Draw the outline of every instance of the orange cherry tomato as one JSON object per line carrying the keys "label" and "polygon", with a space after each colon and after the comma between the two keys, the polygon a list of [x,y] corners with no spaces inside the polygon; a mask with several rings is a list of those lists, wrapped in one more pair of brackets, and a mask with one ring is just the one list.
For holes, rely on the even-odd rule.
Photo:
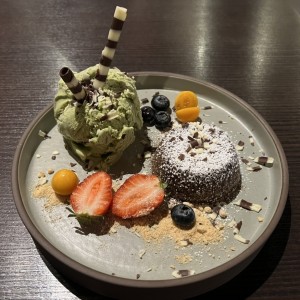
{"label": "orange cherry tomato", "polygon": [[196,120],[198,117],[200,112],[200,108],[198,107],[190,107],[182,109],[176,111],[176,115],[178,119],[182,122],[191,122],[196,121]]}
{"label": "orange cherry tomato", "polygon": [[54,174],[52,178],[51,185],[54,191],[58,194],[64,196],[70,195],[78,184],[79,180],[76,174],[71,170],[65,169],[61,169]]}
{"label": "orange cherry tomato", "polygon": [[179,93],[175,100],[175,109],[176,111],[182,109],[190,107],[197,107],[198,105],[198,99],[196,94],[190,91],[183,91]]}

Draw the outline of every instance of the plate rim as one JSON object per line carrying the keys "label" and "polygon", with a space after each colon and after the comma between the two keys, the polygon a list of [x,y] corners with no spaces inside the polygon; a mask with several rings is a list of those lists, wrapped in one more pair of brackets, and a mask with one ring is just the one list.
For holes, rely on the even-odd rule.
{"label": "plate rim", "polygon": [[47,252],[58,260],[62,265],[66,265],[72,269],[96,280],[115,285],[131,288],[164,288],[187,285],[203,281],[230,270],[245,261],[254,254],[256,255],[263,246],[275,229],[283,213],[287,199],[289,187],[289,176],[287,160],[280,141],[271,127],[265,120],[259,112],[242,99],[234,94],[223,88],[212,83],[189,76],[166,72],[144,71],[140,72],[130,72],[129,75],[139,77],[148,76],[165,77],[188,81],[205,86],[226,95],[245,108],[265,129],[271,138],[280,158],[282,182],[281,191],[278,204],[273,216],[268,225],[256,240],[246,249],[240,254],[219,266],[192,276],[181,278],[155,280],[133,279],[114,276],[90,268],[74,260],[59,250],[54,246],[40,233],[31,220],[25,209],[19,188],[18,176],[19,168],[19,163],[24,145],[34,126],[38,122],[53,109],[53,103],[50,104],[41,111],[38,114],[30,123],[24,132],[16,148],[13,160],[11,177],[12,183],[12,190],[14,202],[21,220],[34,240]]}

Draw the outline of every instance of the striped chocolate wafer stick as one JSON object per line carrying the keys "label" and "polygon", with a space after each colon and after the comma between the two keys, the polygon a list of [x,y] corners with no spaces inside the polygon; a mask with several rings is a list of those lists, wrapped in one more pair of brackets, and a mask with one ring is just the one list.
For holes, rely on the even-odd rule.
{"label": "striped chocolate wafer stick", "polygon": [[127,16],[127,9],[122,7],[117,6],[114,14],[113,21],[111,27],[109,31],[108,38],[106,45],[103,51],[102,50],[102,55],[100,61],[99,68],[93,82],[93,86],[98,89],[102,87],[106,80],[112,60],[114,56],[117,45],[121,34],[122,28]]}
{"label": "striped chocolate wafer stick", "polygon": [[82,86],[73,73],[68,67],[63,67],[60,71],[60,76],[66,84],[70,90],[73,94],[76,99],[76,100],[80,101],[85,99],[86,95],[86,93]]}

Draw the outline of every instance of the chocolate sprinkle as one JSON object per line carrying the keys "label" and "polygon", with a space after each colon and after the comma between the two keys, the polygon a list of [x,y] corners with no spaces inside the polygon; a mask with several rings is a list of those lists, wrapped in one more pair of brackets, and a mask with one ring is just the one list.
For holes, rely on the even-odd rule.
{"label": "chocolate sprinkle", "polygon": [[175,140],[175,137],[172,137],[169,141],[171,142]]}
{"label": "chocolate sprinkle", "polygon": [[147,146],[146,144],[144,150],[145,152],[148,151],[152,153],[154,153],[156,151],[156,147],[150,146],[152,145],[147,144]]}
{"label": "chocolate sprinkle", "polygon": [[189,127],[189,123],[184,123],[180,126],[182,126],[182,128],[188,128]]}
{"label": "chocolate sprinkle", "polygon": [[203,107],[203,110],[207,110],[212,109],[212,106],[207,106]]}
{"label": "chocolate sprinkle", "polygon": [[267,163],[268,159],[268,157],[259,157],[258,159],[258,163],[264,165]]}
{"label": "chocolate sprinkle", "polygon": [[197,140],[194,140],[190,141],[190,144],[192,148],[194,148],[199,145],[198,141]]}
{"label": "chocolate sprinkle", "polygon": [[261,170],[261,167],[257,166],[253,167],[252,170],[253,172],[257,172]]}
{"label": "chocolate sprinkle", "polygon": [[236,225],[237,230],[240,231],[240,230],[242,226],[242,221],[239,221]]}
{"label": "chocolate sprinkle", "polygon": [[112,104],[108,106],[107,109],[110,110],[115,109],[115,106]]}
{"label": "chocolate sprinkle", "polygon": [[186,150],[187,154],[192,148],[191,145],[190,144]]}
{"label": "chocolate sprinkle", "polygon": [[247,159],[243,158],[240,160],[247,165],[248,163],[249,165],[249,161]]}
{"label": "chocolate sprinkle", "polygon": [[141,103],[144,104],[148,103],[150,101],[146,98],[142,98],[144,99],[141,99]]}
{"label": "chocolate sprinkle", "polygon": [[115,98],[120,98],[122,94],[122,92],[119,92],[115,94]]}
{"label": "chocolate sprinkle", "polygon": [[185,155],[184,154],[180,154],[178,158],[178,159],[182,161],[183,159],[184,161]]}
{"label": "chocolate sprinkle", "polygon": [[212,134],[216,133],[215,132],[215,128],[209,128],[209,132]]}
{"label": "chocolate sprinkle", "polygon": [[204,141],[208,141],[209,140],[204,140],[203,142],[203,138],[202,140],[201,138],[197,140],[199,145],[199,146],[203,147],[203,145]]}
{"label": "chocolate sprinkle", "polygon": [[104,121],[108,119],[108,115],[104,115],[98,120],[100,121]]}
{"label": "chocolate sprinkle", "polygon": [[253,147],[254,145],[254,141],[253,136],[249,136],[250,143]]}
{"label": "chocolate sprinkle", "polygon": [[184,277],[184,276],[188,276],[190,274],[189,270],[178,270],[178,274]]}
{"label": "chocolate sprinkle", "polygon": [[251,205],[253,204],[247,201],[242,199],[240,202],[240,206],[245,209],[250,210],[251,210]]}
{"label": "chocolate sprinkle", "polygon": [[239,141],[237,145],[236,146],[236,150],[241,151],[244,149],[244,145],[245,143],[243,141]]}

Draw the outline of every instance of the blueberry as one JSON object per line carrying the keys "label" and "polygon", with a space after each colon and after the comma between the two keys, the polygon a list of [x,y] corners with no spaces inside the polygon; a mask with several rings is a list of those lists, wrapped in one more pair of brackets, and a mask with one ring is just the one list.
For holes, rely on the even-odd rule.
{"label": "blueberry", "polygon": [[157,94],[155,94],[152,99],[151,102],[152,107],[158,111],[167,111],[170,106],[170,102],[168,98],[165,96]]}
{"label": "blueberry", "polygon": [[178,227],[187,228],[191,228],[195,223],[195,214],[192,208],[189,206],[182,204],[178,204],[173,207],[171,211],[171,217],[173,221]]}
{"label": "blueberry", "polygon": [[170,126],[171,120],[171,115],[164,111],[159,111],[155,113],[154,119],[156,128],[161,129],[163,129]]}
{"label": "blueberry", "polygon": [[150,126],[154,125],[155,121],[155,110],[149,106],[144,106],[141,108],[142,116],[143,120],[145,124]]}

